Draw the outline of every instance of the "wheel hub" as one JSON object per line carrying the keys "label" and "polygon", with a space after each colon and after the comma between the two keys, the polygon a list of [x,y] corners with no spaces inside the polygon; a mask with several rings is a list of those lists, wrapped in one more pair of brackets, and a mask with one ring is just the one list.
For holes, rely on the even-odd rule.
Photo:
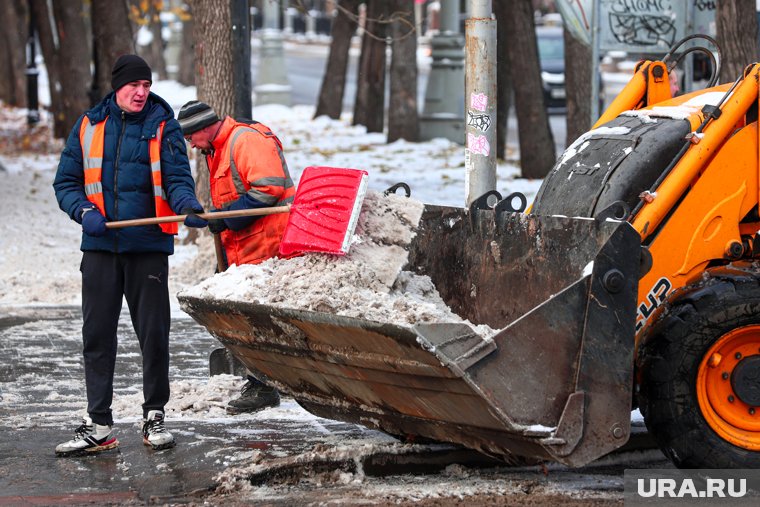
{"label": "wheel hub", "polygon": [[742,359],[736,366],[731,375],[731,383],[733,390],[741,401],[752,407],[760,406],[760,355],[753,355]]}
{"label": "wheel hub", "polygon": [[760,324],[733,329],[721,337],[707,350],[699,367],[696,382],[698,402],[703,416],[710,427],[724,439],[740,447],[754,451],[760,451],[760,365]]}

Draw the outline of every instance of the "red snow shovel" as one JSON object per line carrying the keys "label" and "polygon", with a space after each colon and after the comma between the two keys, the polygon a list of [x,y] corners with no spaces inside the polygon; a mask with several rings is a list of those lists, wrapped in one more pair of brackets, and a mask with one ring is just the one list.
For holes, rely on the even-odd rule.
{"label": "red snow shovel", "polygon": [[[368,175],[367,171],[355,169],[311,166],[303,171],[292,205],[251,209],[202,213],[197,216],[206,220],[247,216],[258,216],[289,212],[290,214],[280,246],[280,253],[285,256],[303,252],[317,252],[343,255],[347,253],[366,192]],[[168,216],[107,222],[106,227],[110,229],[184,221],[187,215]]]}
{"label": "red snow shovel", "polygon": [[315,251],[341,255],[347,254],[366,192],[368,180],[368,173],[362,170],[313,166],[305,169],[300,179],[289,219],[279,249],[281,255],[286,256],[299,252]]}

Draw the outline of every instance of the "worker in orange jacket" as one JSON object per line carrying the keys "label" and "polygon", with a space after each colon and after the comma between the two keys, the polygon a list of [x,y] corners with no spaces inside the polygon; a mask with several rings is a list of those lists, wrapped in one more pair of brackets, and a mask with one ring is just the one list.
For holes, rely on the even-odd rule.
{"label": "worker in orange jacket", "polygon": [[[220,120],[214,110],[204,102],[190,101],[182,107],[178,116],[186,140],[195,148],[201,149],[205,153],[210,175],[210,188],[212,204],[216,210],[235,210],[279,206],[292,203],[295,193],[295,187],[290,177],[280,141],[268,127],[258,122],[248,123],[238,122],[230,117]],[[215,233],[220,233],[228,265],[256,264],[277,255],[279,246],[288,218],[287,214],[279,213],[260,217],[253,216],[216,220],[210,229]]]}
{"label": "worker in orange jacket", "polygon": [[[187,142],[204,153],[209,168],[211,201],[216,210],[237,210],[281,206],[292,203],[295,193],[295,186],[289,174],[280,141],[268,127],[258,122],[239,122],[228,116],[222,120],[208,104],[198,101],[190,101],[181,108],[177,118]],[[269,215],[209,220],[209,229],[215,234],[220,234],[227,265],[256,264],[276,256],[289,217],[285,212]],[[249,374],[240,398],[230,402],[226,410],[231,413],[248,412],[279,404],[279,392]]]}

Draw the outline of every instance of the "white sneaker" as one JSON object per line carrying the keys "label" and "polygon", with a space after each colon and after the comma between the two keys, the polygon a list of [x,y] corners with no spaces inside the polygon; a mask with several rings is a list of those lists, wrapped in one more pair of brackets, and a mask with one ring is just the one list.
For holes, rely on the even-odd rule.
{"label": "white sneaker", "polygon": [[164,412],[157,410],[149,411],[147,419],[143,419],[143,424],[142,431],[144,444],[149,445],[155,450],[170,448],[175,445],[174,437],[170,432],[166,430],[164,422]]}
{"label": "white sneaker", "polygon": [[112,436],[112,427],[107,425],[102,425],[94,424],[88,415],[83,420],[81,425],[75,431],[75,438],[66,442],[60,444],[56,447],[55,452],[57,456],[77,456],[89,453],[94,453],[118,447],[119,443],[117,439]]}

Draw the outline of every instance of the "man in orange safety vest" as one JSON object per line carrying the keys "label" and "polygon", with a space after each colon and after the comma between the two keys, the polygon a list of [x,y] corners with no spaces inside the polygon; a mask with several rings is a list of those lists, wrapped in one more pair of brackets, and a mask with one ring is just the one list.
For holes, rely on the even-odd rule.
{"label": "man in orange safety vest", "polygon": [[[198,101],[190,101],[181,108],[178,117],[186,141],[204,153],[209,168],[211,201],[216,210],[238,210],[281,206],[292,203],[295,195],[295,186],[289,174],[280,141],[270,128],[259,122],[240,122],[228,116],[222,120],[208,104]],[[211,220],[208,227],[213,233],[220,235],[227,265],[258,264],[277,255],[288,217],[285,212],[263,216],[253,216]],[[252,412],[266,407],[279,405],[279,392],[250,374],[239,398],[231,401],[226,409],[231,413]]]}

